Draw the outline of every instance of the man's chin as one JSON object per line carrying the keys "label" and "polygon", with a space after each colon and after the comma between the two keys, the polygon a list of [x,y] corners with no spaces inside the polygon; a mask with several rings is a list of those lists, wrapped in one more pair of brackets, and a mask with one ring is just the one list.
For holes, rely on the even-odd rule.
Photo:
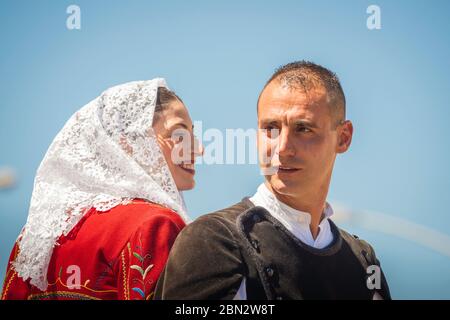
{"label": "man's chin", "polygon": [[284,181],[278,178],[272,176],[272,178],[268,179],[268,182],[273,192],[284,195],[294,195],[298,193],[295,191],[299,189],[298,183],[294,183],[293,181]]}

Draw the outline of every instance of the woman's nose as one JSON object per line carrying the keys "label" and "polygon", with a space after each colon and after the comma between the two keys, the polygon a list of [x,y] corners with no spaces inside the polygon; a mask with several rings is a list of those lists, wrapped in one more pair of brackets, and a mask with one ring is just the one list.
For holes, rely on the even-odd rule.
{"label": "woman's nose", "polygon": [[203,156],[204,152],[204,148],[202,144],[200,142],[195,136],[194,138],[194,156]]}

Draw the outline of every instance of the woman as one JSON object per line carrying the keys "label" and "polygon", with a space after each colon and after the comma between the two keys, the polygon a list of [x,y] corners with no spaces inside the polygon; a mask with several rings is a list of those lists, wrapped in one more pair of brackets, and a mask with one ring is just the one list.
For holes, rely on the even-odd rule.
{"label": "woman", "polygon": [[181,191],[192,189],[194,185],[194,160],[202,151],[192,137],[192,122],[186,109],[181,100],[167,88],[164,79],[154,79],[149,81],[131,82],[111,88],[74,114],[54,140],[37,172],[27,222],[12,251],[3,288],[1,299],[151,299],[158,277],[164,266],[170,249],[177,235],[188,221]]}

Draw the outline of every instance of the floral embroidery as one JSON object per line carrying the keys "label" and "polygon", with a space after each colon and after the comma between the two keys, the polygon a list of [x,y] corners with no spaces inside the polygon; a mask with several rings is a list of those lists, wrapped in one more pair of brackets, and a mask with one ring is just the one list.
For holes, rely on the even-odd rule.
{"label": "floral embroidery", "polygon": [[[58,277],[53,283],[49,283],[48,286],[49,288],[57,285],[58,284],[68,289],[72,290],[74,289],[63,282],[61,276],[62,278],[62,272],[63,268],[61,267],[60,266]],[[116,290],[97,290],[90,288],[87,286],[90,282],[90,280],[88,278],[84,283],[83,285],[79,285],[81,286],[79,287],[95,293],[115,293],[118,291]]]}
{"label": "floral embroidery", "polygon": [[[110,261],[107,261],[106,264],[105,268],[103,270],[100,274],[95,281],[93,288],[94,289],[98,290],[103,287],[103,283],[106,281],[107,281],[108,276],[109,276],[114,273],[114,266],[118,259],[119,258],[117,258]],[[88,282],[90,281],[88,280],[87,280]],[[87,283],[84,284],[87,285]]]}
{"label": "floral embroidery", "polygon": [[147,261],[151,259],[150,253],[143,253],[141,235],[140,233],[139,238],[139,245],[134,246],[137,250],[133,251],[133,256],[138,260],[138,264],[134,264],[130,266],[130,268],[139,272],[140,277],[133,277],[132,282],[133,284],[132,291],[138,293],[141,298],[148,300],[152,297],[152,293],[146,296],[146,291],[153,283],[152,278],[147,278],[149,271],[153,268],[154,264],[147,263]]}
{"label": "floral embroidery", "polygon": [[[123,289],[124,299],[126,300],[130,300],[129,291],[129,287],[127,286],[128,280],[127,275],[127,271],[125,257],[124,253],[122,250],[121,257],[122,265],[121,269],[123,274]],[[129,251],[129,242],[127,245]],[[129,277],[129,272],[128,275]]]}

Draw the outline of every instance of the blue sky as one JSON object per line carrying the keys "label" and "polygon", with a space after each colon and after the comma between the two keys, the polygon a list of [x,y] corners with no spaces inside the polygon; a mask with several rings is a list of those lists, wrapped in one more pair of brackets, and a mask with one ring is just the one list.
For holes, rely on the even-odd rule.
{"label": "blue sky", "polygon": [[[330,201],[358,210],[379,212],[412,222],[449,236],[450,219],[446,202],[450,195],[449,144],[450,58],[450,1],[245,1],[71,1],[20,1],[5,0],[0,2],[0,166],[11,166],[17,171],[18,183],[14,189],[0,191],[0,273],[4,274],[9,251],[26,218],[35,172],[53,138],[71,114],[112,85],[162,76],[182,98],[189,109],[193,120],[202,120],[204,128],[254,128],[256,123],[255,105],[260,90],[275,68],[290,61],[306,59],[322,64],[338,74],[346,93],[348,118],[353,121],[355,131],[351,149],[337,159],[329,196]],[[373,244],[384,267],[395,298],[450,298],[450,256],[397,236],[352,225],[342,225]],[[229,205],[254,192],[261,179],[256,165],[199,165],[197,172],[197,188],[185,194],[191,216],[196,217]],[[66,9],[71,3],[81,7],[81,30],[68,30]],[[381,9],[381,30],[368,30],[366,7],[376,3]]]}

